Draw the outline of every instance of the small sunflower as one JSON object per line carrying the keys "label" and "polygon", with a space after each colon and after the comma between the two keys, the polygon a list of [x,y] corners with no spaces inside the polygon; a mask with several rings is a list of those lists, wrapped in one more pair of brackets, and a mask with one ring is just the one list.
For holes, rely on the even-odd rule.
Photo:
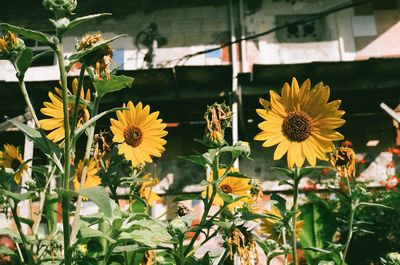
{"label": "small sunflower", "polygon": [[[232,210],[236,207],[240,207],[243,203],[248,202],[252,195],[251,191],[253,187],[250,183],[249,179],[235,177],[231,176],[226,176],[218,185],[218,190],[221,192],[232,195],[235,197],[245,196],[245,197],[233,203],[229,204],[228,208]],[[217,193],[214,198],[213,204],[219,206],[223,206],[224,202],[220,195]],[[207,195],[207,189],[208,191],[208,196],[211,197],[212,190],[208,186],[205,191],[203,191],[202,195],[205,196]],[[219,168],[218,173],[219,177],[223,176],[226,170],[225,168]],[[213,174],[211,173],[208,179],[209,181],[213,180]],[[229,171],[234,172],[238,172],[238,169],[234,168]]]}
{"label": "small sunflower", "polygon": [[26,163],[23,167],[19,168],[24,162],[24,161],[20,152],[19,153],[19,148],[9,144],[6,144],[2,147],[4,147],[4,151],[0,151],[0,167],[8,168],[13,169],[15,173],[14,177],[14,181],[18,184],[20,184],[23,173],[28,169],[28,165]]}
{"label": "small sunflower", "polygon": [[[261,219],[261,226],[260,224],[261,229],[260,229],[262,234],[264,235],[268,235],[268,238],[277,241],[281,240],[281,234],[279,230],[278,232],[278,225],[283,219],[283,218],[278,208],[274,206],[271,206],[271,210],[264,210],[263,214],[275,216],[275,218],[271,217],[269,218],[265,218]],[[301,220],[296,222],[296,237],[300,237],[304,223],[305,222]],[[302,213],[298,212],[297,215],[298,216]]]}
{"label": "small sunflower", "polygon": [[[52,118],[44,119],[40,120],[40,126],[45,130],[53,131],[47,135],[49,139],[55,142],[58,142],[64,139],[65,135],[64,122],[63,109],[62,92],[60,88],[55,88],[55,93],[51,92],[48,93],[51,102],[44,102],[45,107],[41,109],[41,112],[46,115]],[[77,128],[81,127],[82,125],[90,119],[90,115],[86,105],[80,103],[78,114],[77,124]],[[90,102],[91,98],[90,92],[89,88],[86,92],[86,97],[85,94],[84,89],[81,89],[80,99]],[[75,103],[75,100],[71,100],[68,104],[68,109],[70,121],[73,115]],[[78,87],[78,80],[75,78],[72,83],[73,95],[76,96]],[[69,90],[68,89],[68,94],[71,94]]]}
{"label": "small sunflower", "polygon": [[[98,165],[95,159],[94,160],[93,158],[89,160],[88,169],[86,176],[86,180],[82,188],[89,188],[99,186],[101,183],[101,179],[96,174],[98,173],[99,169]],[[81,184],[81,179],[83,167],[84,167],[83,162],[84,161],[80,160],[76,169],[73,181],[74,190],[79,190],[81,187],[80,182]]]}
{"label": "small sunflower", "polygon": [[150,114],[150,108],[148,105],[143,108],[141,101],[135,106],[130,100],[127,105],[123,105],[124,109],[126,106],[129,110],[117,111],[118,120],[112,119],[110,120],[112,125],[110,128],[114,136],[113,137],[112,142],[119,143],[118,152],[120,154],[124,154],[125,158],[131,161],[134,168],[147,162],[152,163],[152,156],[161,157],[162,152],[165,150],[163,146],[167,142],[162,137],[167,136],[166,125],[161,119],[157,119],[160,112],[154,112]]}
{"label": "small sunflower", "polygon": [[0,37],[0,58],[5,59],[11,59],[12,55],[12,52],[21,50],[26,47],[23,41],[24,40],[19,39],[14,32],[6,32],[1,36]]}
{"label": "small sunflower", "polygon": [[147,205],[154,206],[156,202],[157,203],[161,203],[163,201],[161,197],[156,193],[152,190],[152,187],[156,185],[159,182],[157,178],[153,178],[149,173],[142,177],[143,181],[140,185],[139,192],[139,196],[143,199],[149,204]]}
{"label": "small sunflower", "polygon": [[330,161],[332,165],[336,170],[337,171],[339,176],[342,177],[354,177],[356,172],[355,163],[356,165],[355,153],[353,149],[349,147],[345,146],[343,146],[334,150],[331,154]]}
{"label": "small sunflower", "polygon": [[306,158],[311,166],[315,166],[317,158],[321,160],[327,160],[326,153],[332,151],[334,147],[332,141],[344,139],[343,135],[334,130],[342,125],[346,122],[341,118],[345,112],[338,109],[341,103],[340,99],[328,103],[330,89],[321,82],[311,89],[311,84],[309,78],[299,87],[297,80],[293,78],[291,86],[286,82],[281,91],[281,96],[271,89],[270,92],[271,103],[261,98],[260,102],[265,109],[257,109],[257,114],[266,120],[262,122],[257,126],[263,131],[255,136],[255,140],[264,141],[263,146],[266,147],[277,145],[274,155],[274,160],[280,160],[287,152],[287,160],[289,168],[293,168],[294,165],[301,168]]}

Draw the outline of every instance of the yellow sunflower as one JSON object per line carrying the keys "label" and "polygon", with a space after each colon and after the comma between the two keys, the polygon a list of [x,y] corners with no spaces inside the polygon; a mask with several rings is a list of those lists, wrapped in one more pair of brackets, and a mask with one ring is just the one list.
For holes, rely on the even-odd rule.
{"label": "yellow sunflower", "polygon": [[338,109],[341,103],[340,99],[328,103],[330,92],[330,88],[321,82],[311,89],[311,83],[308,78],[299,88],[297,81],[294,77],[291,86],[287,83],[284,84],[280,95],[274,91],[270,89],[270,102],[260,98],[260,102],[265,109],[257,109],[257,114],[266,120],[262,122],[257,126],[263,131],[255,136],[255,140],[264,141],[263,146],[266,147],[277,145],[274,155],[274,160],[280,160],[287,152],[287,160],[289,168],[293,168],[294,165],[301,168],[306,158],[309,164],[315,166],[317,158],[321,160],[328,160],[326,153],[332,151],[334,147],[332,141],[344,139],[343,135],[334,130],[342,125],[346,122],[341,118],[345,112]]}
{"label": "yellow sunflower", "polygon": [[131,161],[134,168],[147,162],[152,163],[152,156],[160,157],[163,151],[165,150],[163,146],[167,142],[162,137],[167,136],[166,125],[161,119],[157,119],[160,112],[154,112],[150,114],[150,108],[148,105],[143,108],[141,101],[135,106],[130,100],[127,105],[128,106],[122,105],[129,110],[117,111],[118,120],[112,119],[110,120],[112,125],[110,128],[114,136],[113,137],[112,141],[120,144],[118,152],[120,154],[124,154],[125,158]]}
{"label": "yellow sunflower", "polygon": [[[231,176],[227,176],[221,181],[218,186],[218,190],[221,192],[232,195],[235,197],[245,196],[245,197],[233,203],[229,204],[228,208],[232,210],[236,207],[240,207],[243,203],[248,202],[251,197],[251,191],[253,187],[250,183],[250,180],[245,178],[240,178]],[[214,198],[213,204],[219,206],[223,206],[224,202],[217,192]],[[203,190],[202,196],[207,196],[207,189],[209,198],[211,197],[212,189],[209,185],[204,192]],[[225,168],[220,168],[218,171],[218,177],[222,177],[226,170]],[[208,179],[209,181],[213,180],[213,174],[211,173]],[[234,172],[238,172],[238,168],[234,168],[229,171]]]}
{"label": "yellow sunflower", "polygon": [[161,197],[156,193],[152,190],[152,187],[156,185],[159,182],[157,178],[153,178],[149,173],[142,177],[143,181],[140,185],[139,192],[139,196],[143,199],[148,203],[148,205],[152,206],[156,203],[160,203],[163,201]]}
{"label": "yellow sunflower", "polygon": [[[261,219],[260,232],[264,235],[268,235],[268,238],[276,241],[281,240],[281,234],[277,229],[277,225],[283,218],[278,208],[272,205],[270,211],[265,209],[262,213],[270,215],[277,217],[276,218],[270,217],[272,218],[265,218]],[[304,221],[302,220],[296,222],[296,237],[300,237],[304,223]],[[302,213],[298,212],[297,217]]]}
{"label": "yellow sunflower", "polygon": [[8,168],[13,169],[15,173],[14,177],[15,183],[20,184],[23,173],[28,169],[28,165],[26,164],[18,170],[18,169],[24,162],[22,156],[19,151],[18,147],[8,144],[6,144],[2,147],[4,147],[4,151],[0,151],[0,167]]}
{"label": "yellow sunflower", "polygon": [[[89,188],[99,186],[101,183],[101,179],[96,174],[98,173],[99,169],[98,165],[95,159],[94,160],[93,158],[89,160],[88,169],[86,176],[86,180],[82,188]],[[78,190],[82,187],[80,185],[83,167],[83,162],[84,161],[80,160],[76,169],[73,181],[74,190]]]}
{"label": "yellow sunflower", "polygon": [[[51,92],[48,93],[51,102],[44,102],[45,107],[41,109],[41,112],[46,115],[52,118],[44,119],[40,120],[40,125],[44,130],[48,130],[52,131],[47,135],[49,139],[55,142],[58,142],[64,139],[65,135],[64,123],[63,108],[62,93],[61,89],[55,87],[55,93]],[[77,128],[81,127],[84,123],[90,119],[90,115],[86,105],[80,104],[78,113],[77,124]],[[80,95],[80,99],[90,102],[91,98],[90,90],[88,89],[86,92],[86,97],[85,94],[84,89],[82,89]],[[71,100],[68,104],[68,109],[70,120],[71,121],[74,112],[75,100]],[[78,87],[78,80],[75,78],[72,83],[73,95],[76,96]],[[69,90],[68,89],[68,94],[71,94]]]}
{"label": "yellow sunflower", "polygon": [[353,149],[349,147],[345,146],[342,146],[334,150],[331,154],[330,161],[332,165],[336,170],[337,171],[339,176],[342,177],[354,177],[356,172],[355,161],[355,153]]}

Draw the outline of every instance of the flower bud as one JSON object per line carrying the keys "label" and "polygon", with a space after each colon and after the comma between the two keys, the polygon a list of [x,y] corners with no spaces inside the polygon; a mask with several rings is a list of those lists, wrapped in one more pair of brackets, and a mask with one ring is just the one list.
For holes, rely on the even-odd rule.
{"label": "flower bud", "polygon": [[60,18],[65,17],[66,14],[72,14],[72,11],[74,11],[77,5],[77,0],[43,0],[42,4],[45,8],[46,9],[52,11],[55,15],[56,18]]}

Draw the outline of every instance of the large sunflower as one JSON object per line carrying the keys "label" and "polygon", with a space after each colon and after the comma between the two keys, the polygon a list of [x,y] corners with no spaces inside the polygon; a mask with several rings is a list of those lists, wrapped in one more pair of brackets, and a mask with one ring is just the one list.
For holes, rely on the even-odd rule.
{"label": "large sunflower", "polygon": [[[101,179],[96,174],[98,173],[99,169],[98,165],[95,159],[93,159],[93,158],[89,160],[88,169],[85,182],[82,188],[89,188],[99,186],[101,183]],[[80,160],[76,169],[73,181],[74,190],[79,190],[81,187],[80,182],[81,184],[81,180],[83,168],[83,162],[84,161]]]}
{"label": "large sunflower", "polygon": [[[61,89],[55,87],[55,93],[51,92],[48,93],[51,102],[44,102],[45,107],[41,109],[41,112],[46,115],[52,118],[44,119],[40,120],[40,126],[45,130],[49,130],[53,131],[48,134],[48,138],[54,142],[58,142],[64,139],[65,135],[64,122],[63,108],[62,93]],[[84,123],[90,119],[90,115],[88,110],[85,104],[80,104],[78,113],[77,124],[77,128],[81,127]],[[80,98],[90,102],[91,98],[90,91],[88,88],[85,95],[84,89],[82,89],[80,94]],[[68,104],[68,109],[70,121],[73,115],[75,103],[75,100],[70,100]],[[75,78],[72,83],[73,95],[76,96],[78,87],[78,80]],[[68,94],[72,94],[71,93],[68,89]]]}
{"label": "large sunflower", "polygon": [[[253,187],[250,183],[250,179],[234,177],[232,176],[227,176],[219,183],[218,187],[218,191],[223,193],[232,195],[235,197],[239,197],[243,196],[245,197],[233,203],[229,204],[228,208],[232,210],[236,207],[240,207],[244,203],[249,201],[252,195],[251,191]],[[224,202],[220,195],[217,192],[212,203],[218,206],[223,206]],[[207,189],[208,191],[208,197],[211,197],[212,189],[208,186],[205,191],[203,191],[202,195],[205,196],[207,195]],[[218,176],[221,177],[225,173],[226,169],[221,167],[218,171]],[[213,180],[213,174],[211,173],[208,179],[209,181]],[[234,168],[229,171],[234,172],[238,172],[238,169]]]}
{"label": "large sunflower", "polygon": [[4,151],[0,151],[0,165],[1,167],[13,169],[15,173],[14,177],[15,183],[20,184],[23,173],[28,169],[28,165],[26,163],[23,167],[19,168],[24,162],[22,156],[19,151],[18,147],[13,146],[13,145],[6,144],[2,147],[4,147]]}
{"label": "large sunflower", "polygon": [[274,154],[274,160],[278,160],[282,158],[285,153],[288,153],[287,160],[289,168],[293,168],[294,165],[301,168],[306,158],[309,164],[315,166],[317,158],[321,160],[327,160],[326,153],[332,151],[334,147],[332,141],[343,139],[343,135],[334,130],[342,125],[346,122],[341,118],[345,112],[338,109],[341,103],[340,99],[328,103],[330,93],[330,89],[321,82],[311,89],[311,84],[309,78],[299,87],[297,80],[293,78],[291,86],[285,82],[281,92],[281,96],[274,91],[270,89],[270,102],[260,98],[260,102],[265,109],[257,109],[257,114],[266,120],[262,122],[257,126],[263,131],[255,136],[255,140],[264,141],[263,146],[268,147],[278,145]]}
{"label": "large sunflower", "polygon": [[112,141],[120,144],[118,154],[124,154],[126,159],[131,161],[133,166],[136,167],[143,164],[152,162],[152,157],[150,156],[160,157],[163,151],[165,150],[163,146],[167,143],[162,137],[168,134],[166,130],[165,132],[166,125],[161,119],[157,119],[160,112],[154,112],[150,114],[150,108],[148,105],[143,108],[141,101],[135,106],[130,100],[127,105],[122,107],[127,107],[129,110],[117,111],[118,120],[111,119],[111,130],[114,136]]}

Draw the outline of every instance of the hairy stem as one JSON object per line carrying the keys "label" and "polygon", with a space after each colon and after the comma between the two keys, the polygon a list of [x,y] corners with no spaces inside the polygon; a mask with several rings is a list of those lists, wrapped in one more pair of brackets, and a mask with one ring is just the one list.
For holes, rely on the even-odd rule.
{"label": "hairy stem", "polygon": [[296,171],[294,177],[293,204],[292,210],[294,214],[292,218],[292,231],[291,236],[292,250],[293,260],[293,264],[296,265],[298,264],[297,253],[297,242],[296,231],[297,215],[298,207],[297,202],[299,189],[298,184],[299,186],[299,177],[296,168]]}
{"label": "hairy stem", "polygon": [[346,180],[348,188],[349,197],[351,201],[350,206],[350,215],[348,225],[348,233],[346,241],[343,252],[341,264],[345,264],[345,260],[347,255],[349,246],[352,238],[353,232],[353,227],[355,211],[355,208],[353,204],[351,187],[348,176],[347,178],[346,176]]}
{"label": "hairy stem", "polygon": [[[93,143],[95,128],[96,124],[95,122],[89,127],[88,132],[88,136],[85,153],[83,161],[83,166],[82,173],[80,183],[80,187],[82,188],[85,182],[87,177],[88,167],[90,159],[91,148]],[[72,244],[75,243],[76,238],[78,230],[78,223],[80,219],[80,213],[82,201],[82,197],[83,196],[79,195],[77,200],[75,213],[74,217],[74,221],[72,226],[71,239]],[[94,101],[94,104],[92,112],[92,117],[96,116],[97,114],[100,101],[101,97],[96,97]]]}
{"label": "hairy stem", "polygon": [[24,99],[27,106],[34,121],[37,128],[40,128],[40,124],[35,111],[32,104],[27,91],[25,83],[23,79],[18,77],[19,86]]}
{"label": "hairy stem", "polygon": [[[67,81],[67,74],[65,68],[63,46],[61,42],[56,44],[56,48],[55,50],[58,60],[62,90],[63,109],[65,137],[64,142],[64,172],[62,181],[64,190],[69,190],[70,170],[70,130],[70,126],[68,104]],[[71,265],[71,257],[69,249],[70,249],[70,229],[69,225],[70,199],[68,196],[63,196],[62,201],[62,219],[63,223],[64,243],[64,251],[65,265]]]}
{"label": "hairy stem", "polygon": [[75,129],[77,125],[77,121],[80,103],[80,98],[81,92],[83,88],[84,75],[85,71],[85,65],[82,65],[80,72],[80,76],[79,77],[77,91],[76,95],[74,108],[71,125],[71,138],[72,138],[75,131]]}

